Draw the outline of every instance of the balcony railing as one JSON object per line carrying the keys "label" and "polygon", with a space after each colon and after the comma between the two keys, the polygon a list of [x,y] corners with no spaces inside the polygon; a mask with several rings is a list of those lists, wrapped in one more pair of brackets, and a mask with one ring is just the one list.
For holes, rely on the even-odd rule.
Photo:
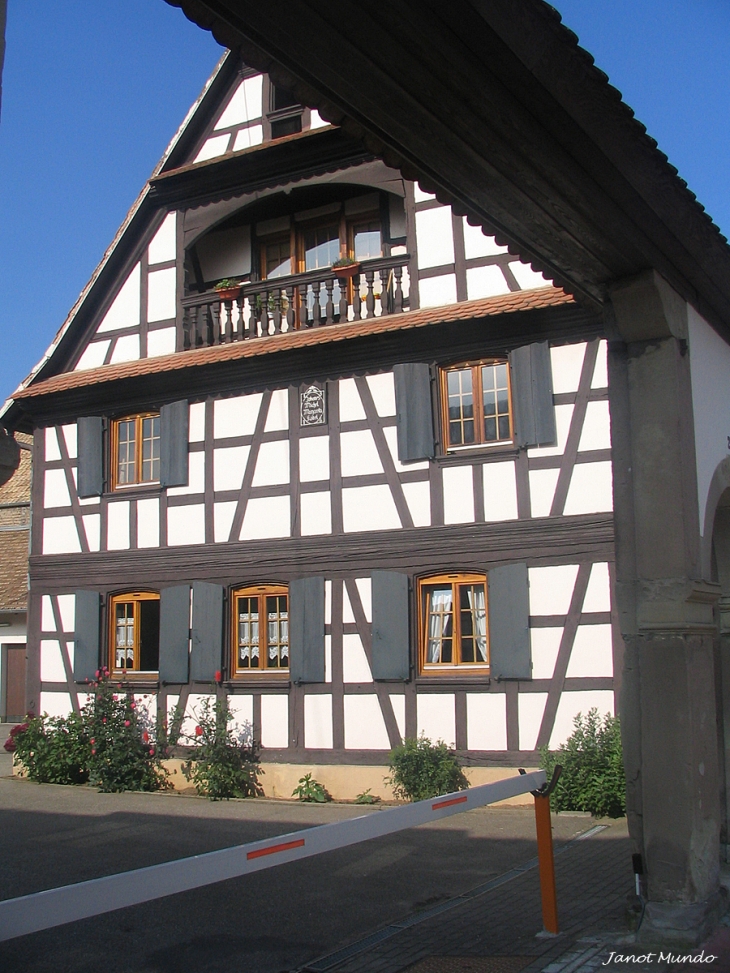
{"label": "balcony railing", "polygon": [[183,309],[184,350],[252,339],[259,339],[296,330],[308,329],[400,313],[409,308],[408,254],[394,257],[377,258],[361,262],[358,273],[350,278],[343,275],[343,269],[318,270],[280,278],[242,284],[237,299],[224,299],[216,290],[184,297],[182,301]]}

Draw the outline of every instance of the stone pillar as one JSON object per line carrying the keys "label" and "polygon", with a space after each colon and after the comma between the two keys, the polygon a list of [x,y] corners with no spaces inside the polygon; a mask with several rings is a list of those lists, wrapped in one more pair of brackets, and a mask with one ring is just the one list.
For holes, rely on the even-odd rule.
{"label": "stone pillar", "polygon": [[647,941],[698,941],[715,918],[719,904],[719,846],[720,816],[714,652],[716,628],[712,612],[720,587],[701,578],[699,522],[686,304],[657,273],[649,272],[613,285],[610,293],[615,341],[610,342],[609,379],[614,468],[618,608],[626,652],[620,708],[628,784],[629,826],[635,848],[643,855],[648,901],[640,936]]}

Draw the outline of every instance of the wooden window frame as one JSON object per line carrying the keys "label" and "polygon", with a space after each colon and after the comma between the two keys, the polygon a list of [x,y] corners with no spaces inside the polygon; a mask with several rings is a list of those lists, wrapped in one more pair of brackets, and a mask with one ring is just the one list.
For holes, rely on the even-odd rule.
{"label": "wooden window frame", "polygon": [[[429,575],[417,579],[418,653],[418,675],[430,678],[448,676],[462,677],[467,675],[481,677],[490,674],[489,594],[486,574],[463,572]],[[461,654],[461,635],[457,593],[460,585],[482,584],[484,588],[486,655],[486,662],[462,662],[460,658]],[[448,663],[433,663],[427,661],[428,639],[428,624],[426,594],[425,589],[431,585],[448,585],[452,586],[452,627],[453,661]]]}
{"label": "wooden window frame", "polygon": [[160,592],[137,590],[114,594],[109,597],[109,637],[108,668],[113,679],[126,678],[144,679],[153,674],[156,678],[159,673],[159,640],[158,644],[158,665],[156,670],[140,670],[140,629],[141,619],[139,611],[135,611],[134,616],[133,648],[134,654],[134,668],[119,668],[115,667],[116,643],[116,606],[121,603],[139,603],[145,601],[155,601],[160,602]]}
{"label": "wooden window frame", "polygon": [[[259,599],[259,661],[266,661],[268,657],[268,629],[266,612],[261,610],[265,598],[272,595],[277,596],[285,595],[287,599],[287,618],[290,627],[290,614],[289,585],[274,582],[270,583],[250,584],[233,589],[230,594],[230,671],[233,678],[238,680],[253,679],[289,680],[291,656],[287,667],[238,667],[238,597],[255,597]],[[261,645],[261,620],[263,616],[265,620],[266,641],[265,645]],[[289,638],[291,630],[289,626]]]}
{"label": "wooden window frame", "polygon": [[[111,420],[110,477],[112,491],[151,486],[160,486],[160,478],[152,480],[141,480],[142,466],[143,439],[142,434],[144,420],[150,418],[160,419],[160,412],[146,412],[119,417]],[[119,441],[119,428],[121,423],[135,421],[135,480],[131,482],[119,483],[118,449]]]}
{"label": "wooden window frame", "polygon": [[[486,358],[439,366],[440,422],[443,454],[447,454],[458,451],[480,449],[491,449],[513,446],[515,437],[511,371],[507,358]],[[481,370],[483,366],[505,365],[507,378],[509,426],[509,439],[486,440],[484,432],[483,393]],[[478,401],[479,407],[474,409],[475,439],[474,443],[451,444],[449,432],[449,412],[448,375],[452,372],[463,371],[472,369],[472,397],[475,405]]]}

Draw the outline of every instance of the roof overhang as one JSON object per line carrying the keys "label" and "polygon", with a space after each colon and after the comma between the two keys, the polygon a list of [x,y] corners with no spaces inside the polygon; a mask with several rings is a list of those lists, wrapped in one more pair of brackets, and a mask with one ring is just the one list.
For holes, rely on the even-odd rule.
{"label": "roof overhang", "polygon": [[728,339],[730,335],[730,247],[642,126],[554,10],[539,0],[453,0],[449,4],[392,0],[386,5],[352,0],[182,0],[167,0],[258,69],[266,71],[384,160],[481,225],[573,293],[596,305],[604,303],[609,283],[654,268]]}

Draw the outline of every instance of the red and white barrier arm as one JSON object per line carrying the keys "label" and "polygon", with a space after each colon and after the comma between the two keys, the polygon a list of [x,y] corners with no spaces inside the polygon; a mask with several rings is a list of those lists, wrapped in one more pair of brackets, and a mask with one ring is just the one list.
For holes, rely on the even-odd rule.
{"label": "red and white barrier arm", "polygon": [[544,770],[527,774],[508,778],[447,795],[242,845],[146,867],[7,900],[0,901],[0,942],[5,940],[204,886],[389,834],[535,790],[546,782]]}

